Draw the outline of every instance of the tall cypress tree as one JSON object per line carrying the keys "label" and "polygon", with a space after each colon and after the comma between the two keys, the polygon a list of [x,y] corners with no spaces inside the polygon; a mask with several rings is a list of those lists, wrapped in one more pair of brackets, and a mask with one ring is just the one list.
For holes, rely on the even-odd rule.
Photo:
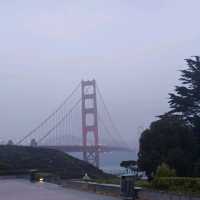
{"label": "tall cypress tree", "polygon": [[171,108],[170,114],[177,115],[183,118],[187,123],[193,127],[194,131],[200,135],[200,57],[196,56],[195,57],[190,59],[186,59],[187,67],[187,69],[183,70],[181,70],[181,76],[180,80],[182,84],[181,86],[177,86],[175,87],[175,91],[176,92],[168,94],[170,95],[170,99],[169,103]]}

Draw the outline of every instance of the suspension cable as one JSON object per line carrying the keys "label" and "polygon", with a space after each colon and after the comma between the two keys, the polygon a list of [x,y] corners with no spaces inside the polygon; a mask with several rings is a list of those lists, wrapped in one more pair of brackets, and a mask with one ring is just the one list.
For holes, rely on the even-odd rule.
{"label": "suspension cable", "polygon": [[103,126],[103,127],[107,133],[112,139],[114,142],[115,143],[118,145],[120,144],[119,141],[116,140],[116,138],[114,138],[110,131],[107,127],[106,125],[100,116],[101,115],[98,115],[98,119],[99,121]]}
{"label": "suspension cable", "polygon": [[20,140],[17,143],[17,145],[19,145],[23,142],[29,137],[32,135],[46,123],[60,111],[58,110],[61,110],[64,106],[71,98],[76,92],[80,87],[80,84],[82,83],[79,83],[67,98],[61,103],[57,109],[44,120],[35,128],[32,130]]}
{"label": "suspension cable", "polygon": [[68,118],[73,111],[79,104],[81,101],[81,97],[74,105],[67,114],[63,117],[62,118],[57,124],[53,127],[42,137],[38,140],[38,145],[40,143],[54,131],[66,118]]}
{"label": "suspension cable", "polygon": [[111,124],[113,128],[120,138],[122,142],[123,142],[125,146],[130,146],[125,142],[127,141],[124,141],[123,137],[121,135],[119,130],[116,126],[113,120],[112,119],[111,115],[106,104],[99,88],[97,84],[97,91],[100,97],[104,107],[109,119]]}

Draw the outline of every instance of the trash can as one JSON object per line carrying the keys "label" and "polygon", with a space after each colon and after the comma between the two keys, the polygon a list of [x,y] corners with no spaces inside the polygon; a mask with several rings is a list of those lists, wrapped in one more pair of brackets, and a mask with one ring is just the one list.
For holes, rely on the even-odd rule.
{"label": "trash can", "polygon": [[127,200],[135,200],[136,198],[136,194],[134,189],[135,181],[135,176],[131,175],[127,174],[129,175],[125,175],[121,176],[121,194],[120,194],[122,198],[122,199]]}

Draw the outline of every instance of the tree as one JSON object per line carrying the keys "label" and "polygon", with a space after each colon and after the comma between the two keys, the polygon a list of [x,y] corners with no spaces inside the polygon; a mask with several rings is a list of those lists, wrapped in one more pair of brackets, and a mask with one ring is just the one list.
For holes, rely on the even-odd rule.
{"label": "tree", "polygon": [[32,139],[30,143],[30,146],[33,147],[37,147],[38,145],[35,139]]}
{"label": "tree", "polygon": [[170,114],[181,116],[187,123],[187,124],[192,126],[195,132],[200,134],[200,57],[197,56],[193,59],[186,59],[187,66],[187,70],[181,70],[181,76],[180,80],[182,84],[181,86],[176,86],[175,89],[175,93],[170,93],[170,99],[169,103],[171,108]]}
{"label": "tree", "polygon": [[181,70],[181,85],[175,87],[174,93],[170,93],[169,104],[171,110],[163,115],[160,116],[160,119],[152,123],[149,129],[145,130],[142,134],[140,140],[139,160],[138,161],[139,167],[146,172],[149,177],[151,176],[152,172],[155,173],[157,167],[163,162],[167,163],[172,168],[176,170],[178,176],[200,176],[200,161],[199,157],[200,147],[200,57],[196,56],[194,58],[186,59],[187,67],[185,70]]}
{"label": "tree", "polygon": [[186,126],[184,121],[174,116],[169,116],[169,115],[152,123],[149,129],[145,130],[142,134],[140,140],[140,147],[138,155],[138,163],[140,170],[145,171],[147,176],[151,178],[152,173],[155,174],[157,167],[163,163],[163,162],[169,165],[169,167],[175,169],[178,176],[191,176],[193,172],[193,165],[195,158],[195,148],[194,138],[190,128]]}
{"label": "tree", "polygon": [[126,168],[128,172],[129,169],[130,171],[136,173],[138,168],[137,167],[137,161],[133,160],[130,160],[126,161],[122,161],[120,164],[120,166]]}
{"label": "tree", "polygon": [[9,140],[7,144],[8,145],[14,145],[14,142],[11,140]]}

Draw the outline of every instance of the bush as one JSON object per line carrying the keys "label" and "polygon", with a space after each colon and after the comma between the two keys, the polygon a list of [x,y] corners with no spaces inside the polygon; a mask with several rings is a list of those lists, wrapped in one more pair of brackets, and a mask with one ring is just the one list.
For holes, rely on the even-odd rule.
{"label": "bush", "polygon": [[93,181],[97,183],[104,184],[115,184],[120,185],[120,178],[116,177],[112,177],[114,178],[110,178],[104,179],[106,178],[102,179],[94,179]]}
{"label": "bush", "polygon": [[164,190],[178,192],[185,193],[200,194],[200,178],[196,178],[182,177],[156,177],[152,182],[152,184],[153,188],[161,190]]}
{"label": "bush", "polygon": [[145,188],[152,188],[152,186],[151,182],[150,182],[146,180],[138,180],[135,182],[135,186]]}
{"label": "bush", "polygon": [[163,163],[157,168],[157,169],[155,177],[175,177],[176,175],[176,171],[174,169],[170,169],[170,168],[167,164]]}

